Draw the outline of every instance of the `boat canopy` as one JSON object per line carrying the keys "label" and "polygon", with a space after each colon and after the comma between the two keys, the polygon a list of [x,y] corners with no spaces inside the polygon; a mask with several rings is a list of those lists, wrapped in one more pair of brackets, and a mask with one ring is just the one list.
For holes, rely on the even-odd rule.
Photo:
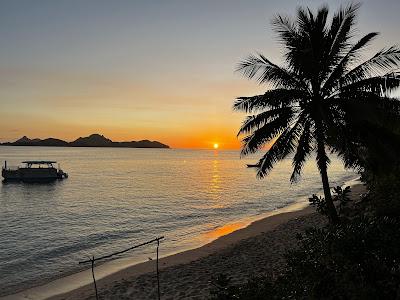
{"label": "boat canopy", "polygon": [[21,163],[32,164],[49,164],[58,163],[55,161],[24,161]]}

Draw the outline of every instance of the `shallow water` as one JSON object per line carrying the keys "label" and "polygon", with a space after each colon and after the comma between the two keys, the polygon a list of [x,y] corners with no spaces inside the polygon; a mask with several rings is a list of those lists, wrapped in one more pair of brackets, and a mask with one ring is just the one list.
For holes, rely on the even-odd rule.
{"label": "shallow water", "polygon": [[[254,170],[246,168],[246,163],[254,163],[257,159],[240,159],[238,151],[154,149],[93,148],[20,147],[0,147],[0,159],[14,165],[26,159],[44,159],[60,161],[63,170],[69,173],[69,179],[47,184],[0,183],[0,295],[8,294],[79,270],[78,261],[124,249],[162,235],[166,237],[161,246],[163,255],[202,245],[215,238],[219,231],[215,230],[223,225],[252,216],[256,216],[305,198],[311,194],[320,192],[320,179],[313,160],[306,164],[302,180],[298,184],[290,185],[291,160],[286,160],[278,164],[269,177],[263,180],[256,179]],[[354,172],[345,170],[337,159],[333,159],[328,171],[332,185],[339,185],[355,177]],[[142,261],[154,256],[154,246],[148,246],[123,255]]]}

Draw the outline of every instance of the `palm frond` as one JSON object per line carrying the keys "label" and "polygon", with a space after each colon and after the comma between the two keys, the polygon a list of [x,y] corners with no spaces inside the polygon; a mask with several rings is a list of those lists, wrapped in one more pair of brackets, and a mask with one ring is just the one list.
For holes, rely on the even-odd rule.
{"label": "palm frond", "polygon": [[326,27],[329,10],[327,5],[322,5],[318,10],[316,18],[315,17],[314,28],[315,28],[319,31],[325,31]]}
{"label": "palm frond", "polygon": [[240,72],[246,77],[250,79],[256,79],[260,83],[269,83],[278,88],[304,89],[305,85],[297,78],[296,74],[282,67],[280,67],[273,63],[261,54],[256,55],[251,55],[246,59],[241,62],[238,66],[236,71]]}
{"label": "palm frond", "polygon": [[346,115],[348,119],[347,121],[352,121],[360,119],[363,119],[383,125],[389,122],[395,122],[400,125],[400,100],[392,97],[377,95],[377,93],[361,91],[356,94],[352,93],[348,94],[342,93],[339,98],[335,100],[339,107]]}
{"label": "palm frond", "polygon": [[400,73],[399,72],[395,73],[389,73],[382,76],[379,76],[367,78],[360,81],[355,82],[351,84],[343,86],[340,90],[349,93],[353,92],[354,93],[361,91],[371,92],[380,95],[387,95],[396,90],[400,87]]}
{"label": "palm frond", "polygon": [[397,71],[400,67],[400,50],[398,46],[393,46],[386,49],[383,49],[377,53],[371,58],[353,69],[343,76],[340,82],[342,86],[345,85],[360,81],[369,77],[374,76],[380,76],[388,72],[392,72]]}
{"label": "palm frond", "polygon": [[297,12],[296,26],[298,29],[298,35],[289,40],[285,43],[286,51],[284,54],[286,62],[290,69],[301,77],[304,82],[310,90],[313,79],[321,72],[321,61],[325,61],[324,57],[326,52],[324,49],[324,42],[326,34],[326,24],[328,12],[327,6],[320,8],[315,16],[309,9],[299,8]]}
{"label": "palm frond", "polygon": [[283,114],[287,114],[292,112],[292,108],[290,107],[280,107],[282,108],[277,108],[268,110],[260,113],[256,115],[247,116],[240,129],[237,135],[238,136],[242,134],[247,134],[256,130],[262,127],[268,123],[273,121],[274,119],[278,118]]}
{"label": "palm frond", "polygon": [[287,47],[291,47],[293,42],[299,38],[296,25],[293,23],[289,17],[281,15],[278,15],[273,18],[271,23],[274,31],[277,33],[280,41],[282,43]]}
{"label": "palm frond", "polygon": [[239,111],[243,111],[247,113],[255,112],[261,110],[269,108],[275,108],[283,106],[288,106],[297,101],[308,97],[308,95],[301,90],[289,89],[276,89],[270,90],[265,93],[261,95],[252,96],[248,97],[240,97],[235,100],[233,107],[233,109]]}
{"label": "palm frond", "polygon": [[301,136],[300,136],[296,152],[293,158],[293,171],[290,180],[292,182],[297,182],[301,175],[302,169],[307,158],[313,150],[313,137],[311,131],[311,127],[308,121],[304,126]]}
{"label": "palm frond", "polygon": [[298,25],[299,31],[302,32],[309,32],[312,30],[312,26],[313,18],[314,18],[313,14],[310,10],[303,7],[299,7],[297,10],[297,18],[296,22]]}
{"label": "palm frond", "polygon": [[327,155],[326,147],[327,143],[327,137],[328,137],[326,128],[325,128],[323,120],[319,118],[318,117],[315,121],[315,126],[313,134],[315,136],[316,142],[316,154],[317,152],[316,159],[318,168],[321,173],[330,163],[330,159]]}
{"label": "palm frond", "polygon": [[300,116],[299,120],[295,123],[293,127],[289,127],[285,129],[280,136],[279,136],[271,147],[259,161],[257,165],[257,176],[260,178],[266,177],[276,163],[284,158],[295,150],[298,139],[302,129],[303,128],[302,123],[304,119],[304,116]]}
{"label": "palm frond", "polygon": [[[393,128],[399,128],[399,124],[392,124],[387,118],[384,122],[376,122],[367,116],[358,114],[356,118],[348,118],[346,126],[340,129],[330,142],[335,153],[343,160],[344,164],[347,168],[353,168],[357,170],[362,170],[365,168],[377,170],[392,165],[392,162],[398,160],[398,154],[400,150],[400,134]],[[399,118],[394,120],[399,123]]]}
{"label": "palm frond", "polygon": [[333,153],[337,155],[343,161],[345,168],[351,168],[356,169],[363,165],[362,160],[363,153],[365,150],[363,146],[360,142],[356,137],[355,131],[350,131],[348,126],[341,126],[340,128],[336,128],[335,134],[330,137],[327,142],[331,149]]}
{"label": "palm frond", "polygon": [[279,118],[275,119],[274,120],[255,130],[249,135],[242,139],[243,146],[242,147],[241,156],[245,156],[249,154],[254,153],[258,150],[262,148],[265,144],[281,134],[285,129],[291,126],[291,122],[294,116],[293,111],[289,110],[285,113],[281,113]]}
{"label": "palm frond", "polygon": [[379,34],[375,32],[373,32],[366,35],[362,38],[355,44],[353,46],[348,52],[341,60],[340,62],[336,64],[333,70],[327,77],[323,85],[322,89],[325,94],[332,89],[334,85],[343,75],[346,71],[349,64],[351,64],[354,60],[358,58],[361,50],[368,46],[373,39]]}
{"label": "palm frond", "polygon": [[353,32],[352,31],[354,25],[356,21],[356,15],[361,5],[358,3],[350,3],[347,7],[339,9],[339,12],[334,15],[331,26],[329,34],[332,39],[331,47],[330,47],[328,56],[331,58],[340,54],[341,50],[345,49],[349,44],[349,40],[351,37]]}

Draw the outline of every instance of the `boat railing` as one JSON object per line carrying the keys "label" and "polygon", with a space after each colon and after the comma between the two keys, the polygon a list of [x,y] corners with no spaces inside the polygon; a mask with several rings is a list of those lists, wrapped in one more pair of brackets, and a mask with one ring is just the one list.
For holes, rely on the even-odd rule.
{"label": "boat railing", "polygon": [[15,171],[19,169],[19,166],[12,166],[6,165],[8,166],[3,166],[2,169],[4,170],[11,171]]}

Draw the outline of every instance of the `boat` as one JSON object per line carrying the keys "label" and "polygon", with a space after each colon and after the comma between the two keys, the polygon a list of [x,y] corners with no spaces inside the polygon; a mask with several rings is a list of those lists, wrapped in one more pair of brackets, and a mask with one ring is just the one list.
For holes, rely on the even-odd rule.
{"label": "boat", "polygon": [[68,174],[61,170],[59,166],[56,168],[53,166],[58,162],[54,161],[22,161],[23,166],[13,167],[7,166],[7,162],[6,160],[2,170],[2,176],[5,181],[11,181],[34,182],[48,182],[60,179],[68,178]]}
{"label": "boat", "polygon": [[259,164],[247,164],[247,167],[250,168],[255,168],[259,167]]}

